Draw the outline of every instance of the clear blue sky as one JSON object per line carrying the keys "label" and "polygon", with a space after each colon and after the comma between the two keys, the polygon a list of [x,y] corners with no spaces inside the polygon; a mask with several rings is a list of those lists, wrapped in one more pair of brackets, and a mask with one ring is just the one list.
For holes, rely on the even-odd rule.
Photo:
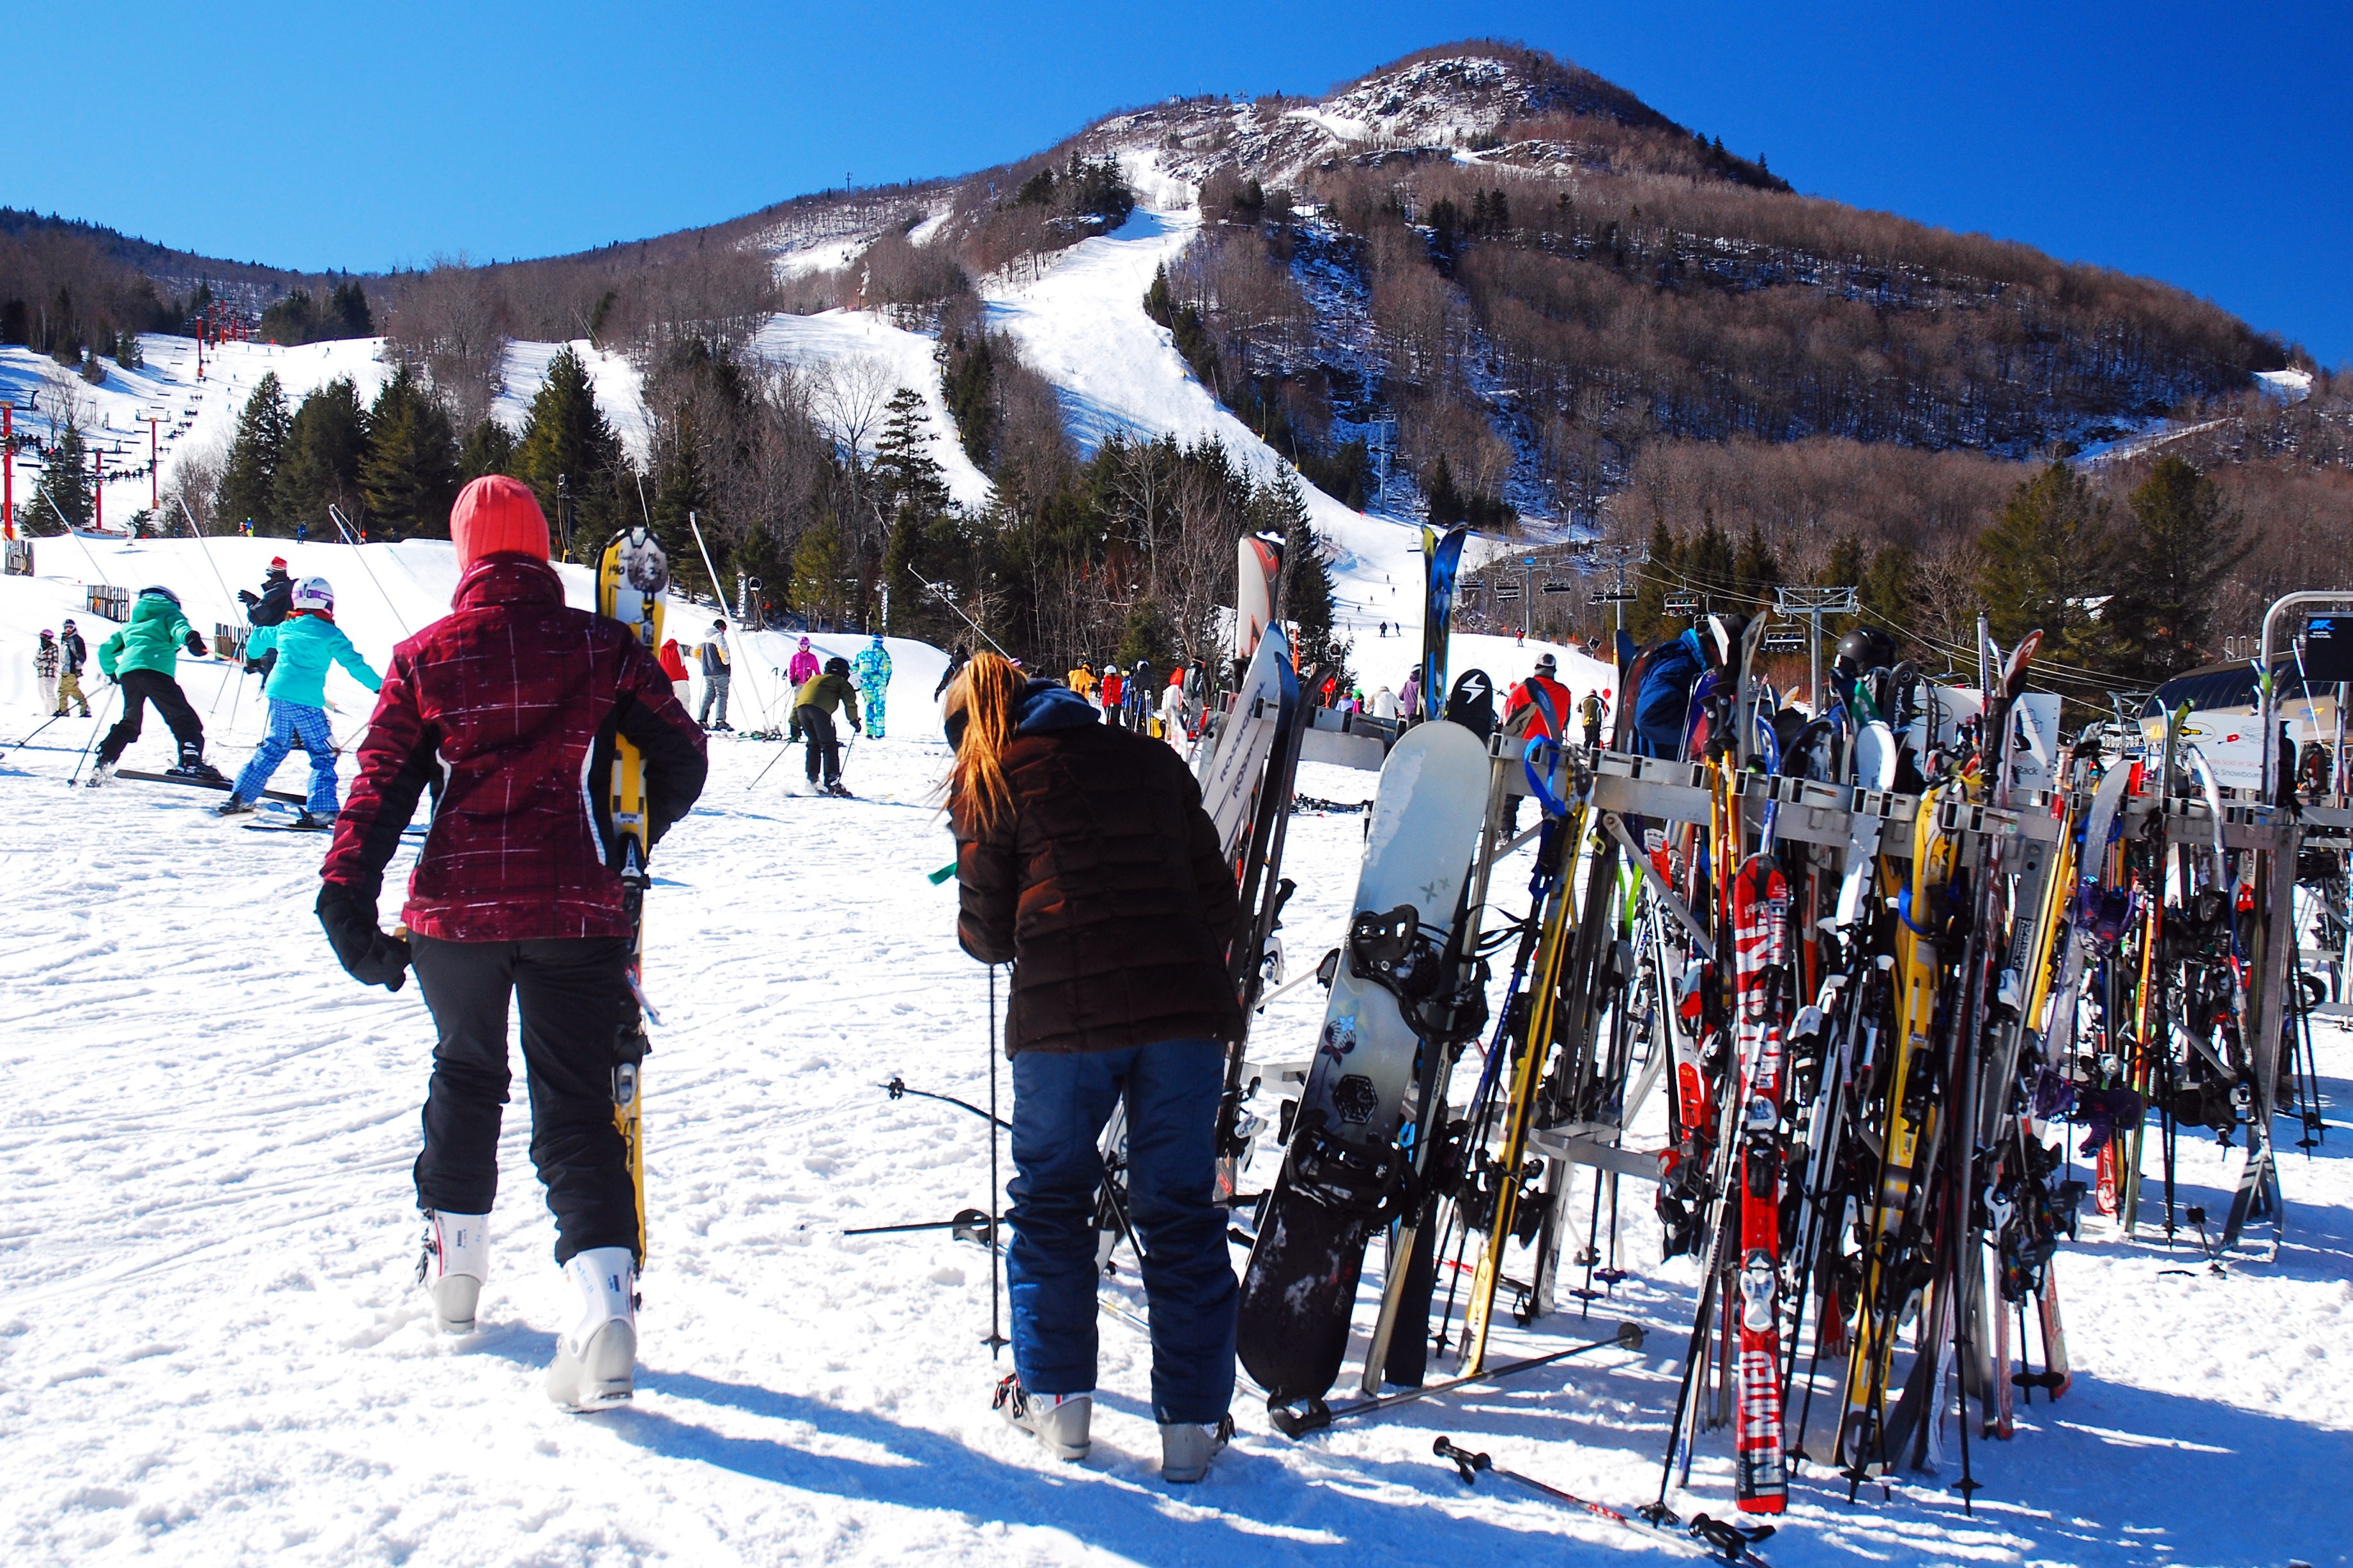
{"label": "clear blue sky", "polygon": [[187,249],[308,268],[374,269],[463,251],[479,259],[557,252],[728,217],[816,187],[956,173],[1031,152],[1110,110],[1185,92],[1317,92],[1413,48],[1469,36],[1513,37],[1579,62],[1813,192],[2174,281],[2295,341],[2332,366],[2353,358],[2353,5],[2224,6],[2179,4],[1762,6],[1686,0],[1678,5],[1193,1],[1186,5],[957,4],[787,5],[397,0],[364,6],[141,4],[19,6],[9,26],[5,205],[86,217]]}

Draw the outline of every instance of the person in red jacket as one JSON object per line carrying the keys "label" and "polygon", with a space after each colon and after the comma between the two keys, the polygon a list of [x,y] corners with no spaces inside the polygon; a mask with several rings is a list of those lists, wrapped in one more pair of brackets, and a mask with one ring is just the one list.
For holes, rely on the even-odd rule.
{"label": "person in red jacket", "polygon": [[[1574,699],[1567,688],[1556,679],[1556,657],[1547,652],[1540,657],[1530,678],[1512,689],[1506,699],[1503,721],[1505,733],[1517,739],[1532,734],[1556,741],[1562,740],[1570,719]],[[1513,795],[1508,799],[1508,826],[1515,832],[1522,796]],[[1545,702],[1538,702],[1536,693],[1542,693]]]}
{"label": "person in red jacket", "polygon": [[[1512,689],[1506,700],[1503,721],[1508,733],[1518,735],[1532,733],[1557,741],[1570,718],[1574,699],[1567,688],[1556,679],[1556,660],[1553,654],[1542,654],[1530,678]],[[1535,693],[1542,692],[1550,704],[1550,721],[1546,719],[1545,707],[1536,700]]]}
{"label": "person in red jacket", "polygon": [[[520,1005],[522,1046],[533,1116],[532,1152],[557,1223],[556,1259],[575,1290],[547,1383],[550,1396],[570,1410],[603,1408],[633,1393],[635,1271],[640,1244],[634,1190],[610,1097],[617,1042],[635,1028],[637,1011],[626,972],[634,940],[601,789],[583,786],[607,764],[617,735],[642,751],[653,840],[687,814],[705,782],[704,740],[656,660],[620,623],[565,605],[563,583],[550,564],[546,521],[528,487],[496,475],[468,485],[450,516],[460,572],[449,615],[396,647],[324,866],[316,911],[343,966],[357,980],[397,991],[413,965],[438,1033],[414,1182],[428,1226],[419,1275],[442,1332],[470,1332],[485,1278],[501,1111],[508,1096],[507,1019],[511,994]],[[382,875],[425,789],[434,794],[429,829],[409,880],[401,936],[379,929]]]}
{"label": "person in red jacket", "polygon": [[676,639],[672,638],[664,641],[659,651],[659,661],[665,674],[670,678],[674,689],[683,688],[690,679],[690,673]]}

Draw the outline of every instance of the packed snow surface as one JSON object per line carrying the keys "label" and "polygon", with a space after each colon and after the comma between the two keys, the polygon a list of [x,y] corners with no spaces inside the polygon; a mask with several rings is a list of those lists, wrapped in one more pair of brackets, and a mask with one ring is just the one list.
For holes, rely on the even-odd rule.
{"label": "packed snow surface", "polygon": [[[0,1237],[0,1465],[15,1501],[0,1529],[11,1562],[1247,1563],[1615,1563],[1643,1542],[1621,1528],[1488,1480],[1469,1489],[1430,1450],[1440,1433],[1545,1481],[1622,1508],[1651,1496],[1695,1281],[1689,1259],[1662,1266],[1646,1184],[1628,1180],[1599,1245],[1630,1276],[1592,1308],[1499,1331],[1504,1357],[1582,1342],[1630,1318],[1651,1337],[1293,1443],[1271,1433],[1248,1385],[1237,1391],[1238,1443],[1198,1489],[1160,1483],[1142,1332],[1105,1312],[1093,1457],[1058,1465],[992,1415],[988,1255],[938,1230],[850,1238],[846,1228],[940,1219],[989,1201],[987,1127],[955,1107],[883,1094],[888,1079],[987,1104],[989,980],[955,944],[955,891],[925,879],[953,851],[932,796],[948,753],[937,737],[937,652],[897,644],[889,738],[856,743],[847,802],[807,795],[797,752],[719,738],[704,799],[655,856],[647,983],[664,1017],[646,1076],[651,1247],[636,1404],[599,1416],[561,1415],[538,1388],[563,1300],[521,1102],[509,1118],[482,1332],[437,1339],[412,1281],[419,1236],[410,1180],[432,1031],[417,991],[363,990],[338,970],[311,912],[322,840],[218,823],[211,792],[148,784],[69,787],[94,721],[37,723],[29,676],[34,631],[74,613],[94,642],[109,628],[82,608],[78,578],[172,584],[205,626],[275,549],[336,583],[343,620],[373,662],[442,609],[455,567],[447,546],[294,547],[272,541],[79,545],[41,541],[37,579],[0,578],[3,911],[0,915],[0,1158],[11,1200]],[[2331,1025],[2318,1035],[2329,1136],[2284,1164],[2290,1230],[2278,1259],[2209,1266],[2194,1242],[2126,1244],[2095,1217],[2059,1258],[2076,1384],[2062,1402],[2024,1405],[2014,1440],[1970,1445],[1982,1491],[1966,1519],[1946,1473],[1859,1496],[1819,1464],[1803,1469],[1767,1559],[1788,1564],[2345,1563],[2352,1534],[2353,1131],[2344,1113],[2353,1046]],[[1298,816],[1285,869],[1300,882],[1284,931],[1297,972],[1338,939],[1365,818]],[[230,771],[258,736],[254,685],[211,661],[183,660],[182,678]],[[1313,984],[1279,1002],[1259,1026],[1261,1056],[1304,1055],[1322,1007]],[[1681,1512],[1730,1510],[1730,1441],[1707,1434]],[[2219,1215],[2232,1156],[2185,1136],[2182,1199]],[[737,698],[768,701],[791,640],[770,634],[738,657]],[[1324,801],[1367,799],[1373,775],[1310,766],[1300,788]],[[366,701],[339,673],[327,689],[347,735]],[[1144,1310],[1125,1257],[1103,1297],[1122,1312]],[[1353,1377],[1382,1274],[1376,1247],[1359,1302]],[[1495,877],[1496,920],[1523,907],[1525,867]],[[167,743],[153,720],[129,764],[163,765]],[[407,847],[388,883],[384,919],[396,918]],[[1252,1191],[1272,1178],[1271,1148],[1244,1174]],[[1808,1444],[1822,1452],[1826,1377]]]}

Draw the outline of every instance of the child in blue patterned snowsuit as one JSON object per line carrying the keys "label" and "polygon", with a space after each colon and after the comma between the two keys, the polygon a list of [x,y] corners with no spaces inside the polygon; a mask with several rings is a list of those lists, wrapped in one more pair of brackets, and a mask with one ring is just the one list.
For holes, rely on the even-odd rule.
{"label": "child in blue patterned snowsuit", "polygon": [[867,736],[872,739],[882,739],[884,732],[884,708],[892,665],[882,637],[876,633],[868,647],[862,650],[852,662],[852,673],[864,710]]}
{"label": "child in blue patterned snowsuit", "polygon": [[274,647],[278,655],[263,689],[269,700],[269,731],[237,779],[228,800],[216,810],[226,816],[249,812],[278,767],[297,745],[309,753],[311,773],[306,811],[314,818],[332,820],[339,809],[336,756],[325,710],[324,681],[330,667],[339,662],[366,689],[379,689],[382,679],[332,620],[332,591],[326,579],[311,576],[295,586],[290,614],[281,623],[255,628],[246,646],[248,668]]}

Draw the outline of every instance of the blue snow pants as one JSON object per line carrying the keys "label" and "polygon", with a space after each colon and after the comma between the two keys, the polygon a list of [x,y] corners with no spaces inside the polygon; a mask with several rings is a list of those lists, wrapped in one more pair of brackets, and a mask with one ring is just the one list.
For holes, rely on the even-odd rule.
{"label": "blue snow pants", "polygon": [[257,801],[289,752],[298,745],[309,754],[311,773],[307,808],[314,816],[333,816],[339,809],[336,758],[325,710],[271,699],[269,705],[269,725],[268,734],[237,777],[232,793],[247,802]]}
{"label": "blue snow pants", "polygon": [[1097,1140],[1122,1098],[1127,1108],[1129,1216],[1142,1243],[1153,1352],[1152,1404],[1158,1422],[1211,1424],[1227,1414],[1233,1392],[1238,1286],[1227,1248],[1225,1213],[1213,1204],[1216,1120],[1223,1085],[1225,1048],[1212,1040],[1178,1039],[1124,1049],[1087,1053],[1022,1052],[1013,1058],[1011,1237],[1008,1258],[1015,1365],[1026,1391],[1051,1395],[1090,1392],[1095,1387],[1098,1321],[1095,1201],[1103,1169]]}

